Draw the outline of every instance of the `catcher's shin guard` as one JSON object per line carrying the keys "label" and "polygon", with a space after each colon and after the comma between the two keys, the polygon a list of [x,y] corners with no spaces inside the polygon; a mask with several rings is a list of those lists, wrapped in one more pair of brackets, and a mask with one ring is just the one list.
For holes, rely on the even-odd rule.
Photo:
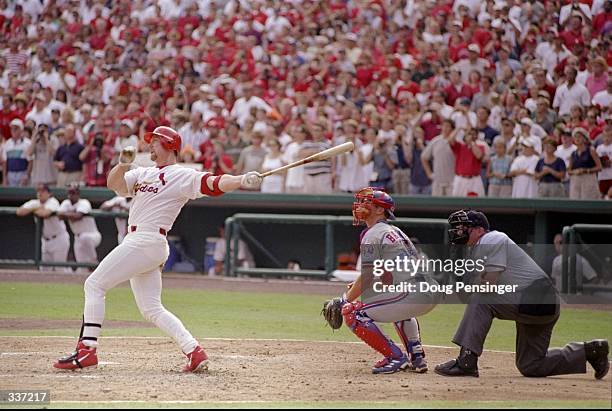
{"label": "catcher's shin guard", "polygon": [[358,311],[343,310],[343,314],[346,325],[351,329],[356,336],[372,348],[383,355],[386,358],[395,359],[402,358],[403,354],[400,348],[384,335],[377,325]]}

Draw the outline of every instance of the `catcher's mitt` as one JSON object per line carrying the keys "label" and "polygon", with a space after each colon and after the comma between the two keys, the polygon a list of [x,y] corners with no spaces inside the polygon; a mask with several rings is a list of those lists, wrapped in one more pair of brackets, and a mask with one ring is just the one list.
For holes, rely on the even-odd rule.
{"label": "catcher's mitt", "polygon": [[341,298],[335,298],[324,302],[323,308],[321,313],[329,325],[334,331],[342,327],[343,323],[342,308],[347,302]]}

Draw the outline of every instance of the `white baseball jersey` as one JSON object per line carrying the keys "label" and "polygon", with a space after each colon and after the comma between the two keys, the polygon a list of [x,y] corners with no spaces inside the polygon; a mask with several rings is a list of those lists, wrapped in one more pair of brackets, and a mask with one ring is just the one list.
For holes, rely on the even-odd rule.
{"label": "white baseball jersey", "polygon": [[[56,216],[51,216],[43,220],[43,238],[50,239],[63,234],[67,233],[65,223]],[[38,210],[41,206],[48,210],[54,212],[58,211],[60,207],[59,201],[55,197],[51,197],[43,204],[41,204],[40,200],[36,199],[31,200],[22,205],[22,207],[28,210]]]}
{"label": "white baseball jersey", "polygon": [[61,213],[70,212],[77,212],[83,214],[84,216],[81,220],[75,221],[68,220],[68,222],[73,233],[77,235],[84,233],[99,233],[95,220],[92,216],[88,216],[92,210],[91,203],[85,199],[80,199],[73,205],[69,199],[65,199],[62,203],[58,211]]}
{"label": "white baseball jersey", "polygon": [[202,178],[207,174],[175,164],[160,168],[156,167],[140,167],[126,172],[124,176],[128,189],[128,196],[134,198],[129,213],[128,225],[133,226],[144,226],[154,229],[161,228],[170,231],[181,209],[188,201],[205,196],[201,191]]}

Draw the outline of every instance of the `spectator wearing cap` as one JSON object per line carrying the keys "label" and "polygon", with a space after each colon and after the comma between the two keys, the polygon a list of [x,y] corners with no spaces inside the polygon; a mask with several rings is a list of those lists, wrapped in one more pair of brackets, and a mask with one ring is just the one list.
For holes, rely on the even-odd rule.
{"label": "spectator wearing cap", "polygon": [[535,151],[535,143],[533,137],[528,137],[521,141],[522,150],[520,155],[513,160],[510,170],[509,176],[513,179],[512,194],[512,198],[534,198],[537,196],[538,186],[535,177],[535,169],[540,158]]}
{"label": "spectator wearing cap", "polygon": [[52,117],[51,116],[51,111],[48,105],[46,98],[42,92],[36,94],[34,105],[30,111],[26,115],[25,119],[27,120],[31,119],[37,124],[51,124]]}
{"label": "spectator wearing cap", "polygon": [[535,177],[538,181],[538,197],[543,198],[561,198],[567,196],[563,182],[566,175],[566,166],[564,161],[555,155],[556,145],[554,140],[547,138],[544,142],[544,154],[537,164],[535,171]]}
{"label": "spectator wearing cap", "polygon": [[602,169],[598,174],[598,179],[600,191],[603,196],[607,195],[612,188],[612,117],[609,116],[604,127],[602,142],[597,146],[596,153],[600,157],[602,165]]}
{"label": "spectator wearing cap", "polygon": [[[50,190],[48,185],[38,183],[36,187],[37,198],[26,202],[16,212],[17,216],[22,217],[32,215],[43,220],[41,244],[42,258],[42,262],[53,262],[58,263],[67,261],[70,245],[70,238],[64,222],[59,219],[56,214],[60,207],[60,203],[53,195]],[[61,270],[58,266],[56,269]]]}
{"label": "spectator wearing cap", "polygon": [[591,61],[592,73],[588,77],[585,85],[589,92],[592,98],[599,92],[606,90],[608,82],[610,78],[608,72],[608,68],[606,60],[602,57],[599,56]]}
{"label": "spectator wearing cap", "polygon": [[64,187],[72,183],[80,183],[82,176],[83,164],[79,156],[85,147],[77,141],[74,126],[68,126],[57,135],[63,137],[63,142],[56,151],[54,157],[54,165],[58,171],[58,175],[57,186]]}
{"label": "spectator wearing cap", "polygon": [[27,186],[29,179],[29,160],[27,155],[27,151],[32,141],[24,136],[24,123],[19,119],[13,119],[9,124],[11,132],[11,138],[1,146],[2,150],[0,159],[2,160],[3,166],[4,186],[16,187],[21,186]]}
{"label": "spectator wearing cap", "polygon": [[27,155],[31,162],[31,173],[30,184],[33,185],[43,184],[51,186],[55,186],[57,179],[57,171],[53,165],[53,157],[59,145],[58,139],[51,135],[48,125],[44,124],[39,124],[33,134],[32,142],[27,151]]}
{"label": "spectator wearing cap", "polygon": [[569,197],[572,199],[597,199],[601,198],[599,191],[596,174],[602,170],[602,163],[595,149],[590,143],[588,132],[582,128],[576,128],[571,135],[577,148],[570,158],[570,164],[568,168],[570,177]]}
{"label": "spectator wearing cap", "polygon": [[503,138],[503,137],[499,136],[494,139],[492,144],[494,152],[487,164],[488,191],[488,197],[495,197],[508,198],[512,196],[512,180],[509,176],[511,164],[512,164],[513,158],[506,153],[506,143]]}
{"label": "spectator wearing cap", "polygon": [[455,156],[448,142],[450,135],[454,132],[452,122],[447,120],[443,122],[441,134],[437,136],[426,145],[420,156],[420,163],[432,185],[432,196],[452,196],[453,180],[455,176]]}
{"label": "spectator wearing cap", "polygon": [[84,181],[87,186],[94,187],[106,187],[107,181],[107,177],[111,167],[111,162],[113,161],[115,152],[113,146],[107,142],[104,132],[99,131],[90,137],[86,145],[79,155],[79,158],[83,164],[84,170]]}
{"label": "spectator wearing cap", "polygon": [[58,217],[62,220],[67,221],[74,236],[74,241],[73,248],[76,261],[80,263],[97,263],[97,255],[96,248],[100,245],[102,237],[97,227],[94,217],[91,216],[92,207],[89,201],[80,197],[80,189],[78,183],[71,183],[68,189],[68,198],[62,202],[57,213]]}
{"label": "spectator wearing cap", "polygon": [[10,126],[11,121],[19,117],[13,106],[13,96],[7,93],[2,96],[2,108],[0,111],[0,144],[3,140],[7,140],[11,137]]}
{"label": "spectator wearing cap", "polygon": [[[457,197],[476,196],[483,197],[485,192],[481,174],[482,165],[485,161],[485,148],[477,141],[478,133],[476,129],[460,129],[456,128],[452,120],[444,120],[454,131],[446,138],[455,156],[455,176],[453,180],[453,191],[452,195]],[[464,132],[463,141],[458,141],[456,137],[460,130]]]}
{"label": "spectator wearing cap", "polygon": [[468,83],[469,79],[470,73],[474,70],[478,71],[481,75],[484,75],[486,70],[488,69],[490,65],[488,61],[480,57],[481,52],[480,48],[477,44],[473,43],[468,46],[468,58],[462,59],[451,67],[458,70],[461,72],[461,76],[463,83]]}
{"label": "spectator wearing cap", "polygon": [[570,113],[571,108],[575,105],[578,105],[582,107],[589,107],[591,103],[591,97],[587,88],[584,86],[576,82],[577,71],[575,68],[567,66],[565,70],[566,81],[558,87],[554,98],[553,105],[554,108],[558,108],[560,117]]}

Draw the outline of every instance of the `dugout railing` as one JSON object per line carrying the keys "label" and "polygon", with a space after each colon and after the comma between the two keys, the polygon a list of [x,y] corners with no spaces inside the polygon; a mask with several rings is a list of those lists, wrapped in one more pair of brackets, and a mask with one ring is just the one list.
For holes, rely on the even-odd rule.
{"label": "dugout railing", "polygon": [[[0,267],[18,267],[23,266],[39,268],[44,267],[60,267],[83,268],[93,268],[97,267],[98,263],[80,263],[75,261],[55,262],[43,261],[42,256],[41,243],[43,222],[41,218],[34,216],[35,231],[34,236],[34,259],[0,259]],[[111,218],[120,217],[127,218],[129,214],[121,212],[111,212],[96,210],[92,210],[89,215],[95,218]],[[0,207],[0,215],[16,215],[17,207]]]}
{"label": "dugout railing", "polygon": [[[286,214],[273,214],[239,213],[225,219],[225,232],[226,250],[231,250],[225,254],[225,276],[234,277],[241,275],[255,276],[260,277],[264,276],[281,277],[305,277],[323,279],[329,279],[336,267],[334,236],[334,227],[342,225],[352,225],[354,219],[349,216]],[[294,270],[282,268],[283,264],[277,256],[263,245],[250,231],[245,224],[252,223],[307,225],[324,225],[325,270],[302,269]],[[241,268],[238,263],[239,253],[239,241],[243,238],[269,259],[277,267],[267,268]],[[444,238],[443,242],[448,244],[448,223],[446,219],[424,218],[397,218],[391,222],[399,227],[428,228],[442,230]]]}
{"label": "dugout railing", "polygon": [[602,233],[611,235],[607,238],[612,238],[612,225],[596,224],[576,224],[564,227],[562,234],[563,238],[562,255],[562,293],[565,294],[591,293],[600,291],[607,292],[612,292],[612,285],[590,284],[584,284],[582,274],[577,272],[577,257],[579,249],[589,257],[604,265],[609,265],[611,255],[603,256],[604,260],[600,261],[602,257],[592,252],[589,248],[589,244],[583,240],[582,234],[593,233]]}

